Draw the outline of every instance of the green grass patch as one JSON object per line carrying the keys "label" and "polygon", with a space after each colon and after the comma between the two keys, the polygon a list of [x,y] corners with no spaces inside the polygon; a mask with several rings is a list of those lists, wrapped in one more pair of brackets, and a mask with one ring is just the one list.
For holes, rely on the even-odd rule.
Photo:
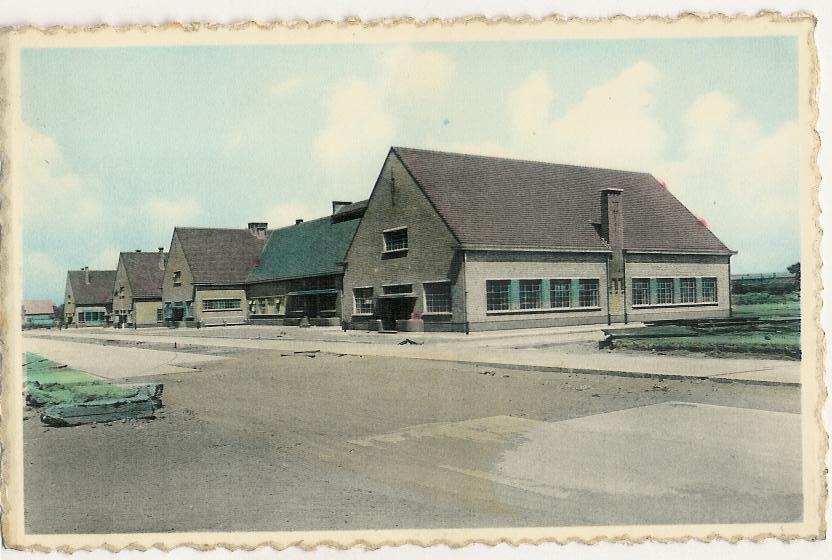
{"label": "green grass patch", "polygon": [[26,370],[26,382],[27,404],[34,406],[41,406],[45,405],[89,402],[104,399],[120,399],[134,397],[140,393],[140,387],[125,387],[106,382],[85,372],[67,367],[34,353],[25,353],[24,362]]}

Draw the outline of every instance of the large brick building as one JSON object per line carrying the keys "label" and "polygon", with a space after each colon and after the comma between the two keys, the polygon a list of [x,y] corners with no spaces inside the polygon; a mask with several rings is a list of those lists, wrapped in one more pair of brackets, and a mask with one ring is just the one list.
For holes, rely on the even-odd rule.
{"label": "large brick building", "polygon": [[348,326],[357,328],[416,329],[462,331],[701,317],[722,317],[730,315],[730,257],[733,253],[650,174],[401,148],[390,149],[348,253],[341,312]]}

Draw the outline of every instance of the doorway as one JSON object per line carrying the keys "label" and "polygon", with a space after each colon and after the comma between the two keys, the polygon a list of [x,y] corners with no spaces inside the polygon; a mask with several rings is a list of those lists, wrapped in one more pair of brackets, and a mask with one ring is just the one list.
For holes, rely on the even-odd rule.
{"label": "doorway", "polygon": [[411,318],[415,304],[415,296],[405,296],[407,297],[383,298],[379,298],[379,316],[384,330],[397,330],[397,320],[407,320]]}

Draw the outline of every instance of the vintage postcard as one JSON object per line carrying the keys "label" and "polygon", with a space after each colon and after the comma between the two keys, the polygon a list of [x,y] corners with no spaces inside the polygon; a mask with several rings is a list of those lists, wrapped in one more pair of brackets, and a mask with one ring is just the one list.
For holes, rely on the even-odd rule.
{"label": "vintage postcard", "polygon": [[823,335],[820,320],[815,21],[810,15],[687,16],[677,19],[405,21],[74,29],[11,29],[2,34],[2,284],[3,538],[7,547],[31,549],[338,546],[675,540],[814,539],[825,536]]}

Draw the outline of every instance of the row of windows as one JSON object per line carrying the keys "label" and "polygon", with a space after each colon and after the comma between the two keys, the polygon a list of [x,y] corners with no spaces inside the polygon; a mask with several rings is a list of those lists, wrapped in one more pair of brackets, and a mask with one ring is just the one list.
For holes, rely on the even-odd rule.
{"label": "row of windows", "polygon": [[717,279],[712,277],[696,278],[685,277],[687,278],[633,278],[632,283],[632,305],[660,305],[706,303],[717,303]]}
{"label": "row of windows", "polygon": [[106,317],[106,312],[90,311],[84,311],[78,313],[78,322],[104,322]]}
{"label": "row of windows", "polygon": [[204,311],[236,310],[242,310],[241,299],[207,299],[202,301]]}
{"label": "row of windows", "polygon": [[[450,282],[429,282],[423,284],[425,313],[450,313],[452,309],[451,287]],[[370,287],[354,288],[354,313],[369,315],[374,313],[374,290]],[[413,284],[384,285],[381,292],[385,295],[392,295],[413,294]]]}
{"label": "row of windows", "polygon": [[[551,279],[545,282],[541,279],[526,279],[522,280],[486,280],[486,310],[491,311],[527,310],[551,308],[588,307],[599,307],[599,279],[582,279],[575,281],[568,279]],[[544,298],[548,294],[548,303]]]}

